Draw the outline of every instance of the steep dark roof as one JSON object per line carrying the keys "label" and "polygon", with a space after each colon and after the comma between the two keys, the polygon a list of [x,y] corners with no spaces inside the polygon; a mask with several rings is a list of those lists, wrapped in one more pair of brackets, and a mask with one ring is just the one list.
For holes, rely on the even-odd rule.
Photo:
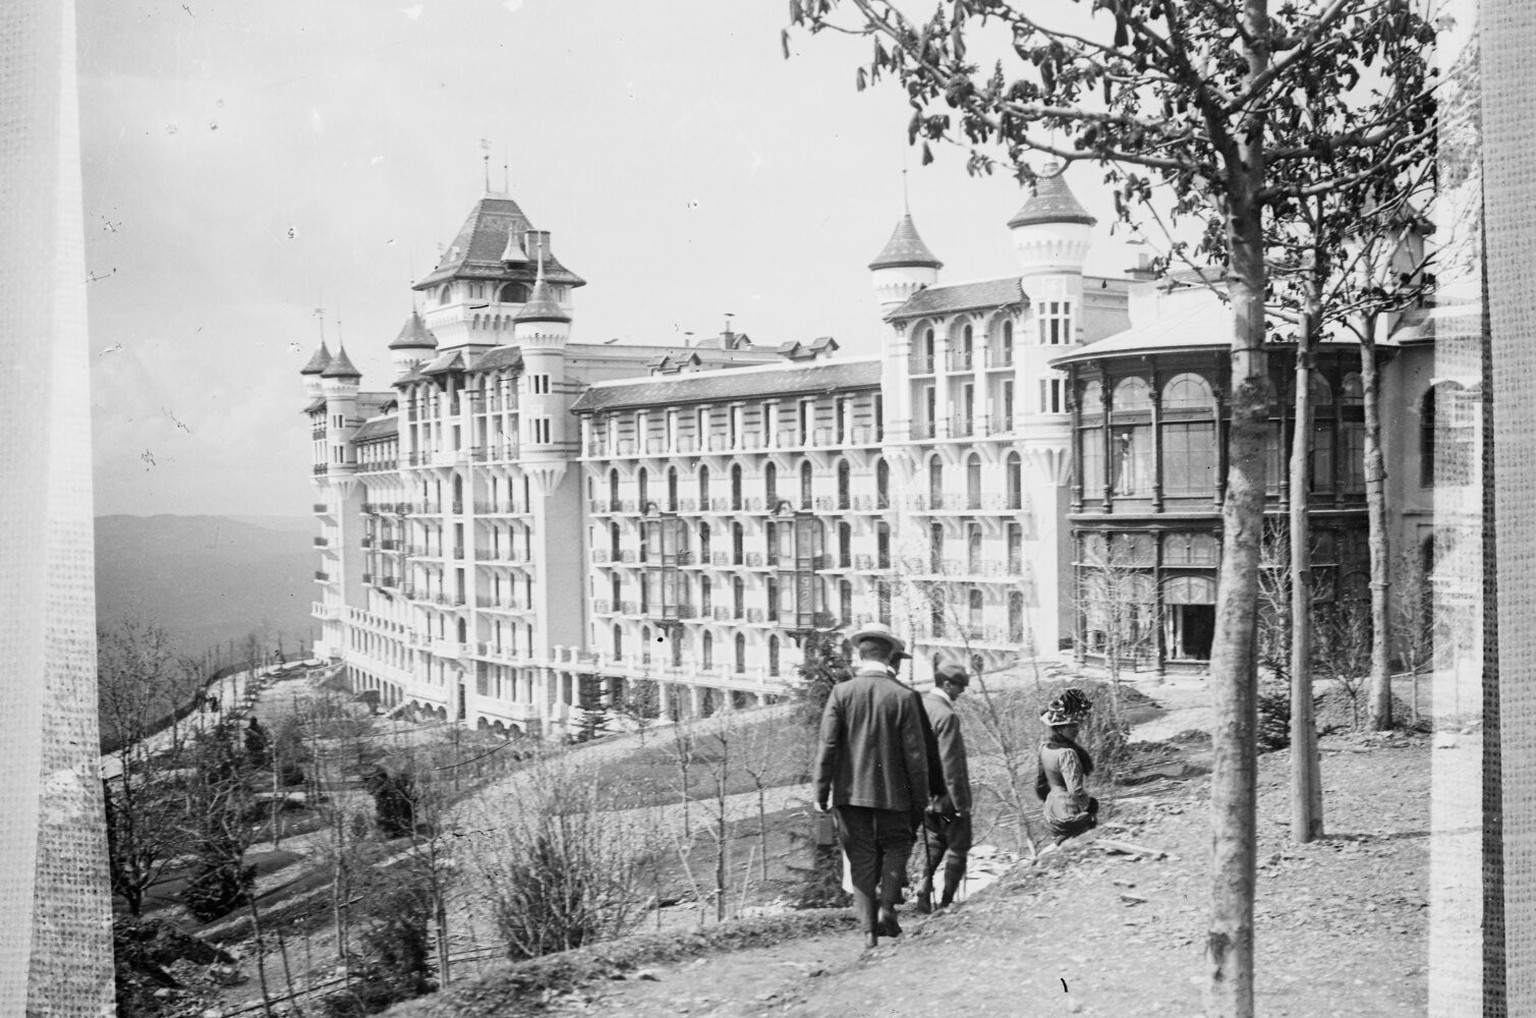
{"label": "steep dark roof", "polygon": [[326,400],[322,397],[315,399],[302,410],[301,413],[308,415],[324,409],[326,405]]}
{"label": "steep dark roof", "polygon": [[[526,261],[510,266],[502,262],[511,236],[522,237],[534,228],[515,201],[506,197],[485,196],[478,201],[431,273],[414,285],[416,290],[426,290],[454,277],[478,279],[532,281],[535,267]],[[582,286],[586,282],[565,267],[546,249],[543,263],[546,276],[552,282],[572,286]]]}
{"label": "steep dark roof", "polygon": [[950,313],[958,311],[993,308],[1020,304],[1029,301],[1017,276],[1000,279],[926,288],[916,292],[905,302],[888,315],[888,319],[912,318],[926,315]]}
{"label": "steep dark roof", "polygon": [[514,318],[514,322],[558,322],[569,323],[571,318],[554,299],[544,273],[541,271],[529,298]]}
{"label": "steep dark roof", "polygon": [[594,412],[628,407],[726,401],[767,396],[817,393],[879,387],[882,367],[878,360],[858,360],[768,369],[730,369],[657,377],[638,382],[590,387],[570,407],[573,412]]}
{"label": "steep dark roof", "polygon": [[299,372],[303,375],[321,374],[331,361],[331,356],[323,340],[321,345],[306,364]]}
{"label": "steep dark roof", "polygon": [[374,419],[364,422],[353,435],[353,442],[362,442],[385,439],[398,436],[398,417],[392,416]]}
{"label": "steep dark roof", "polygon": [[875,260],[868,265],[871,270],[883,268],[909,266],[941,268],[943,263],[934,256],[918,234],[911,215],[907,213],[902,216],[887,243]]}
{"label": "steep dark roof", "polygon": [[396,337],[389,345],[389,349],[435,349],[437,345],[436,337],[425,325],[418,311],[414,309]]}
{"label": "steep dark roof", "polygon": [[321,378],[352,378],[359,379],[363,376],[352,364],[343,347],[339,346],[336,354],[321,373]]}
{"label": "steep dark roof", "polygon": [[471,372],[488,371],[506,368],[515,368],[521,366],[522,362],[521,348],[514,346],[503,346],[494,348],[486,352],[477,359],[469,370]]}
{"label": "steep dark roof", "polygon": [[1070,189],[1061,173],[1051,167],[1046,169],[1046,175],[1036,176],[1033,194],[1007,224],[1009,228],[1042,223],[1079,223],[1091,226],[1097,222],[1080,203]]}

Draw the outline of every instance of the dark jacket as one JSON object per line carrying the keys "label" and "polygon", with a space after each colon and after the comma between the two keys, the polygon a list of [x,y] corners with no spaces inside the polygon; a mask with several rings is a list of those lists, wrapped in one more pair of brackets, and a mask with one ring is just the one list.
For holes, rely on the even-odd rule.
{"label": "dark jacket", "polygon": [[815,801],[920,814],[926,803],[928,770],[919,699],[912,691],[883,670],[868,669],[833,687],[823,715],[815,771]]}
{"label": "dark jacket", "polygon": [[931,691],[923,697],[923,704],[934,733],[942,768],[944,791],[929,807],[933,811],[949,815],[956,813],[970,814],[972,805],[966,749],[958,716],[951,701],[937,691]]}

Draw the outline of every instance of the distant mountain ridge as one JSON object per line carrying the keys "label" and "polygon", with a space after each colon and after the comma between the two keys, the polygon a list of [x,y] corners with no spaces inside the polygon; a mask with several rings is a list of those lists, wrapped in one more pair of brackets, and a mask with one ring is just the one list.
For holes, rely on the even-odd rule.
{"label": "distant mountain ridge", "polygon": [[236,642],[267,624],[274,647],[280,632],[285,651],[292,658],[302,637],[307,647],[317,623],[308,614],[317,593],[312,577],[318,563],[312,539],[317,530],[313,520],[302,517],[133,516],[112,515],[96,517],[96,581],[98,626],[108,628],[125,615],[162,625],[174,639],[179,652],[195,655]]}

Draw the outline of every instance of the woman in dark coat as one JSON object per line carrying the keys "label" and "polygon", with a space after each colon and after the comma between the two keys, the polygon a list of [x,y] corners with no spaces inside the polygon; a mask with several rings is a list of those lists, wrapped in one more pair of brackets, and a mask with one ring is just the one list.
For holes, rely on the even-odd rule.
{"label": "woman in dark coat", "polygon": [[1050,729],[1050,737],[1040,746],[1036,793],[1044,802],[1044,817],[1047,828],[1056,845],[1097,826],[1098,801],[1087,793],[1087,778],[1093,773],[1093,762],[1088,752],[1077,742],[1079,727],[1092,709],[1092,702],[1079,690],[1070,687],[1050,701],[1040,718]]}

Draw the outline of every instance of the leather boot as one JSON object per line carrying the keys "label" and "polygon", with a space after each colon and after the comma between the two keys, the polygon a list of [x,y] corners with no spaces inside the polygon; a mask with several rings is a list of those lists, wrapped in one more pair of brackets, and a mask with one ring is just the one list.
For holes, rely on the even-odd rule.
{"label": "leather boot", "polygon": [[953,903],[954,898],[964,879],[965,871],[964,867],[955,867],[951,866],[945,868],[944,882],[939,905],[946,908]]}
{"label": "leather boot", "polygon": [[929,914],[933,911],[932,892],[932,879],[930,874],[922,880],[916,889],[916,911],[921,914]]}

